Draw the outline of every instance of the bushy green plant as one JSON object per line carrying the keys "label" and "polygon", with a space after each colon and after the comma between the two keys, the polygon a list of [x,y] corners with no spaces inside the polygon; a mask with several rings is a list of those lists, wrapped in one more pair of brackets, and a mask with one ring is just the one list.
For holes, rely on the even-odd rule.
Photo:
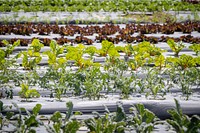
{"label": "bushy green plant", "polygon": [[25,70],[33,70],[37,65],[38,64],[39,64],[42,59],[42,56],[41,58],[40,53],[36,52],[38,53],[35,53],[31,50],[30,49],[27,51],[22,51],[22,52],[18,54],[18,58],[22,56],[23,54],[22,66],[23,66]]}
{"label": "bushy green plant", "polygon": [[[67,47],[67,50],[66,59],[69,60],[75,61],[75,64],[81,68],[84,68],[97,65],[98,67],[98,63],[94,63],[90,60],[92,59],[85,59],[84,60],[83,55],[85,51],[85,46],[82,44],[80,44],[76,47],[71,46]],[[94,53],[93,49],[94,50],[92,47],[93,50],[89,52],[92,52],[93,55]]]}
{"label": "bushy green plant", "polygon": [[112,58],[115,54],[115,56],[119,56],[119,55],[116,49],[115,48],[114,44],[113,43],[106,40],[104,40],[103,42],[102,40],[101,47],[102,45],[101,49],[97,50],[97,54],[99,54],[101,56],[107,56],[109,54]]}
{"label": "bushy green plant", "polygon": [[182,55],[178,58],[176,56],[175,58],[171,57],[167,57],[167,59],[166,59],[169,65],[171,65],[173,68],[173,66],[175,67],[179,67],[183,70],[187,68],[195,67],[198,62],[196,61],[199,61],[195,59],[199,57],[197,57],[195,58],[189,55],[184,54]]}
{"label": "bushy green plant", "polygon": [[30,46],[33,50],[33,52],[39,52],[40,51],[43,46],[44,48],[44,46],[40,41],[39,39],[33,39],[33,41],[32,41]]}
{"label": "bushy green plant", "polygon": [[169,39],[167,42],[167,43],[170,47],[173,52],[175,53],[175,57],[178,57],[179,55],[179,53],[185,46],[182,42],[176,43],[173,39]]}
{"label": "bushy green plant", "polygon": [[[38,126],[43,125],[43,122],[41,122],[38,115],[40,110],[41,110],[42,106],[41,104],[36,104],[34,108],[33,106],[32,113],[29,112],[26,108],[20,107],[15,103],[13,103],[13,106],[17,109],[19,114],[15,116],[12,116],[16,118],[14,119],[17,119],[16,123],[12,124],[17,127],[14,130],[14,132],[18,132],[25,133],[27,132],[32,133],[36,133],[36,129],[35,131],[34,127],[40,127]],[[28,115],[22,115],[23,112],[24,114],[24,112]]]}
{"label": "bushy green plant", "polygon": [[29,86],[27,84],[23,83],[21,85],[21,92],[20,90],[19,95],[21,98],[25,98],[27,102],[28,97],[29,98],[36,98],[40,97],[40,96],[39,92],[35,89],[29,89]]}

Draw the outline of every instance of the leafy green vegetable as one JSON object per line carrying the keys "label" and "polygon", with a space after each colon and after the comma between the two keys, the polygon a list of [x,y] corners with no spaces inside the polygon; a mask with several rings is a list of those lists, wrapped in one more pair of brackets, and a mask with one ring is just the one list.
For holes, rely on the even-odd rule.
{"label": "leafy green vegetable", "polygon": [[170,47],[173,52],[174,52],[176,57],[178,57],[179,52],[185,47],[184,43],[183,45],[182,42],[176,43],[176,41],[175,43],[173,39],[169,39],[167,42],[167,43]]}
{"label": "leafy green vegetable", "polygon": [[200,50],[200,44],[191,44],[193,45],[189,46],[189,49],[193,50],[196,54],[198,57]]}
{"label": "leafy green vegetable", "polygon": [[[35,89],[29,89],[29,86],[23,83],[21,85],[21,91],[19,93],[20,97],[25,98],[26,98],[26,101],[28,98],[32,98],[36,97],[36,98],[40,97],[40,96],[39,92]],[[36,113],[37,113],[36,109],[35,112]]]}
{"label": "leafy green vegetable", "polygon": [[180,104],[178,101],[179,100],[174,99],[175,101],[176,108],[171,110],[168,110],[168,112],[171,116],[172,119],[167,119],[167,122],[174,128],[176,132],[181,133],[194,133],[192,132],[197,133],[199,131],[200,127],[200,120],[199,116],[195,115],[194,115],[190,118],[186,115],[183,114]]}

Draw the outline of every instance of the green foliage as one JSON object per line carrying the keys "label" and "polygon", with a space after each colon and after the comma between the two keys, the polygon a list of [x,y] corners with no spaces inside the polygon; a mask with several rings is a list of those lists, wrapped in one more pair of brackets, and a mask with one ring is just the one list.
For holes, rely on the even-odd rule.
{"label": "green foliage", "polygon": [[5,58],[6,54],[5,54],[4,50],[0,49],[0,70],[4,69],[4,64],[6,63],[6,59]]}
{"label": "green foliage", "polygon": [[152,132],[155,127],[155,125],[158,123],[155,123],[159,120],[158,119],[155,115],[154,113],[147,109],[146,110],[143,104],[136,104],[134,107],[130,108],[130,113],[131,111],[134,115],[135,116],[130,116],[128,119],[128,125],[132,126],[137,133],[147,133]]}
{"label": "green foliage", "polygon": [[43,47],[45,46],[41,43],[39,39],[34,39],[31,44],[30,46],[33,50],[33,52],[39,52],[40,51],[42,47]]}
{"label": "green foliage", "polygon": [[172,63],[171,66],[175,65],[173,66],[178,67],[179,67],[183,70],[187,68],[195,67],[198,62],[197,58],[199,57],[197,57],[195,58],[189,55],[184,54],[182,55],[178,58],[177,57],[173,58],[174,57],[169,57],[166,59],[169,64]]}
{"label": "green foliage", "polygon": [[161,54],[161,55],[155,57],[154,62],[155,60],[155,66],[159,68],[160,71],[164,66],[165,68],[166,62],[165,64],[165,59],[164,55]]}
{"label": "green foliage", "polygon": [[134,46],[128,45],[127,46],[128,50],[126,50],[129,54],[127,55],[133,54],[134,58],[134,59],[129,60],[129,67],[133,70],[137,70],[138,68],[150,63],[154,60],[153,59],[154,55],[157,60],[158,58],[156,57],[163,57],[161,56],[163,52],[164,52],[166,51],[162,50],[149,42],[144,41],[144,42],[139,43],[139,44]]}
{"label": "green foliage", "polygon": [[117,104],[117,112],[113,113],[110,113],[106,106],[106,111],[107,111],[105,115],[101,116],[100,115],[99,113],[95,112],[93,113],[97,116],[96,117],[90,118],[84,121],[86,126],[89,130],[90,133],[94,132],[97,133],[112,133],[110,132],[124,133],[126,124],[125,122],[126,118],[126,115],[123,108],[121,104]]}
{"label": "green foliage", "polygon": [[[27,110],[25,108],[21,108],[15,103],[13,103],[13,106],[17,109],[19,114],[13,117],[18,120],[17,121],[14,125],[18,128],[13,129],[16,130],[13,132],[20,132],[24,133],[28,132],[32,133],[36,133],[36,129],[35,131],[34,127],[39,127],[40,125],[44,125],[43,124],[39,119],[39,115],[38,117],[39,111],[40,111],[42,106],[40,105],[42,104],[36,104],[36,106],[31,110],[33,110],[32,112],[34,113],[31,113]],[[28,115],[22,115],[22,112],[24,112]]]}
{"label": "green foliage", "polygon": [[22,83],[21,86],[21,91],[19,92],[19,96],[22,98],[26,98],[26,100],[29,98],[35,98],[36,96],[36,98],[40,97],[40,96],[39,92],[35,89],[29,89],[29,86],[26,84]]}
{"label": "green foliage", "polygon": [[91,59],[92,59],[92,58],[97,51],[97,48],[94,46],[90,46],[86,48],[85,48],[84,52],[89,54]]}
{"label": "green foliage", "polygon": [[68,102],[66,103],[67,109],[67,111],[65,116],[65,120],[63,122],[62,118],[62,114],[58,111],[57,111],[52,115],[50,119],[53,123],[53,124],[54,125],[50,126],[51,125],[45,126],[48,132],[51,133],[58,133],[62,132],[67,133],[75,133],[79,130],[80,126],[80,123],[75,119],[73,119],[71,118],[73,113],[73,104],[72,102]]}
{"label": "green foliage", "polygon": [[103,42],[102,40],[101,47],[102,45],[101,49],[97,50],[97,54],[99,54],[101,56],[105,56],[109,55],[111,57],[119,56],[119,54],[115,48],[114,44],[113,43],[106,40],[104,40]]}
{"label": "green foliage", "polygon": [[200,127],[200,120],[199,116],[195,115],[194,115],[190,118],[186,115],[183,114],[181,107],[178,101],[179,100],[174,99],[175,101],[176,108],[171,110],[168,110],[168,112],[171,116],[171,119],[167,119],[167,122],[174,128],[177,133],[197,133],[199,131]]}
{"label": "green foliage", "polygon": [[84,95],[90,99],[91,101],[91,99],[94,100],[98,99],[99,101],[101,94],[100,96],[100,92],[101,92],[103,88],[103,84],[102,79],[103,74],[100,69],[99,67],[91,67],[91,69],[87,69],[85,72],[85,81],[83,83],[83,90],[85,90],[85,94]]}
{"label": "green foliage", "polygon": [[20,44],[20,40],[15,41],[13,44],[8,44],[10,43],[6,40],[3,40],[2,42],[6,47],[5,51],[4,49],[5,55],[5,57],[9,57],[10,53],[11,55],[15,47],[19,46]]}
{"label": "green foliage", "polygon": [[[84,12],[82,11],[91,12],[97,12],[101,10],[105,11],[106,12],[115,12],[120,11],[125,13],[128,11],[139,11],[143,12],[147,11],[151,12],[158,11],[167,11],[171,10],[176,11],[186,11],[190,10],[195,11],[199,11],[200,6],[198,5],[200,4],[194,4],[186,2],[174,0],[167,0],[159,1],[157,0],[149,2],[150,1],[132,1],[126,0],[128,1],[120,0],[106,0],[102,1],[96,0],[67,0],[63,1],[59,0],[53,0],[31,1],[23,0],[19,1],[9,0],[11,1],[6,1],[2,0],[0,7],[0,11],[3,12],[8,12],[12,11],[16,12],[22,10],[26,12],[47,11],[55,12],[60,11],[75,12]],[[66,6],[67,8],[64,7]]]}
{"label": "green foliage", "polygon": [[81,68],[86,68],[92,66],[99,65],[94,63],[90,60],[92,59],[83,59],[83,55],[85,52],[85,50],[91,54],[89,55],[94,54],[95,50],[94,48],[86,49],[84,45],[83,44],[79,44],[77,47],[69,46],[67,47],[67,51],[66,58],[67,60],[71,60],[75,61],[75,64]]}
{"label": "green foliage", "polygon": [[170,47],[173,52],[174,52],[176,57],[178,57],[179,52],[185,47],[184,43],[183,45],[182,42],[176,43],[176,41],[175,43],[173,39],[169,39],[167,42],[167,43]]}
{"label": "green foliage", "polygon": [[42,57],[41,57],[39,52],[34,52],[31,50],[27,50],[29,51],[23,51],[17,55],[19,56],[17,57],[21,57],[21,55],[23,55],[22,66],[23,66],[25,70],[33,70],[37,65],[38,64],[39,64],[42,59]]}
{"label": "green foliage", "polygon": [[48,64],[50,65],[55,69],[57,69],[64,65],[66,63],[66,59],[62,57],[58,58],[59,55],[64,53],[64,51],[65,47],[63,45],[62,47],[57,44],[56,41],[52,40],[51,39],[50,46],[50,50],[48,51],[43,52],[43,54],[47,55],[48,57]]}
{"label": "green foliage", "polygon": [[198,57],[200,50],[200,44],[191,44],[193,45],[189,46],[189,49],[193,50],[196,54]]}

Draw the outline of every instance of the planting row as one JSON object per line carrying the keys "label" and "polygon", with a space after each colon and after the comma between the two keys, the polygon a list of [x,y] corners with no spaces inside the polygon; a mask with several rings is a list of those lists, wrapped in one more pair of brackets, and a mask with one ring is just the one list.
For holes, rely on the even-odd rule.
{"label": "planting row", "polygon": [[[88,133],[94,132],[98,133],[103,132],[108,132],[110,133],[115,132],[119,133],[132,132],[140,133],[141,132],[155,132],[174,131],[178,133],[183,132],[187,132],[198,133],[200,130],[200,120],[199,116],[195,115],[190,117],[184,114],[178,101],[175,98],[175,108],[167,111],[171,115],[171,119],[164,120],[160,120],[153,112],[148,109],[142,104],[136,104],[131,106],[129,114],[125,113],[122,103],[118,103],[115,112],[110,112],[108,108],[105,105],[105,113],[102,115],[97,112],[93,112],[92,118],[87,118],[83,120],[77,119],[77,116],[83,114],[79,111],[73,111],[73,102],[66,102],[66,108],[67,110],[64,114],[58,111],[54,112],[51,116],[43,116],[39,115],[42,108],[42,104],[37,104],[33,107],[32,111],[28,110],[13,103],[10,107],[5,105],[0,101],[0,120],[1,118],[0,125],[0,130],[7,132],[43,132],[56,133],[60,132],[71,133],[75,133],[81,130],[81,128],[85,127],[84,132],[90,132]],[[12,108],[14,108],[19,112],[11,112]],[[158,130],[161,127],[166,127],[163,129]]]}
{"label": "planting row", "polygon": [[[199,67],[195,67],[200,64],[200,56],[195,57],[183,54],[179,57],[166,57],[161,54],[165,51],[147,42],[143,42],[133,46],[130,44],[123,47],[116,47],[112,42],[106,41],[102,41],[102,47],[99,49],[93,46],[87,47],[81,44],[75,47],[71,46],[59,46],[53,39],[50,44],[50,50],[44,52],[40,55],[40,51],[43,45],[38,39],[34,39],[28,51],[21,51],[15,55],[11,55],[15,47],[21,42],[17,41],[12,45],[7,44],[6,48],[0,50],[1,54],[1,65],[0,63],[2,88],[11,88],[7,93],[9,98],[12,93],[12,89],[16,85],[21,86],[20,96],[24,98],[38,97],[41,95],[35,90],[29,89],[29,86],[37,86],[48,89],[60,100],[62,95],[69,91],[70,91],[75,95],[83,95],[91,99],[100,99],[101,96],[100,91],[107,91],[107,93],[116,91],[120,91],[123,98],[128,98],[131,93],[143,93],[147,91],[146,96],[152,96],[156,99],[158,95],[164,96],[171,88],[176,87],[182,91],[183,95],[186,95],[187,100],[192,93],[192,87],[199,89],[200,81]],[[175,56],[179,56],[179,53],[184,46],[183,44],[177,44],[172,40],[168,40],[169,45],[174,52]],[[48,64],[44,72],[38,72],[38,65],[41,61],[43,57],[42,56],[48,57]],[[101,56],[106,57],[106,62],[103,64],[98,63],[94,60],[94,56]],[[143,80],[136,74],[139,72],[146,72],[147,74]],[[21,73],[16,70],[22,66],[24,70],[30,70],[23,73]],[[125,52],[124,60],[120,59],[120,55],[118,51]],[[73,64],[80,68],[76,71],[71,71]],[[21,66],[16,62],[18,58],[22,58]],[[154,64],[154,68],[147,67],[153,63]],[[162,76],[167,74],[169,78],[166,79]],[[87,58],[84,58],[85,53],[89,55]],[[191,45],[191,48],[195,47],[200,45]],[[125,76],[128,72],[132,76]],[[198,56],[199,49],[197,53]],[[14,75],[10,73],[15,73]]]}
{"label": "planting row", "polygon": [[[128,35],[126,36],[117,35],[116,37],[111,37],[103,35],[101,35],[95,37],[95,41],[94,39],[90,39],[90,37],[78,36],[75,37],[75,39],[70,39],[63,37],[54,38],[59,45],[67,45],[69,44],[73,46],[73,45],[81,43],[85,45],[93,45],[97,43],[101,43],[102,41],[107,40],[115,44],[118,44],[122,42],[125,43],[134,43],[134,44],[138,42],[138,43],[140,42],[147,41],[151,43],[156,44],[160,42],[166,42],[170,39],[174,40],[176,42],[182,42],[189,43],[199,46],[198,44],[200,43],[200,38],[198,37],[194,37],[190,35],[179,36],[181,38],[165,36],[158,37],[141,35],[133,36]],[[13,44],[15,41],[20,40],[20,46],[28,46],[33,40],[38,38],[43,45],[44,43],[44,46],[50,46],[50,43],[52,39],[48,38],[33,37],[32,39],[15,38],[1,39],[0,40],[0,47],[5,47],[6,45],[3,40],[7,40],[9,44]]]}
{"label": "planting row", "polygon": [[[185,29],[185,33],[191,34],[192,31],[198,30],[200,26],[198,22],[189,22],[184,24],[178,23],[174,24],[173,23],[174,27],[168,24],[164,25],[155,24],[145,25],[127,24],[123,29],[119,25],[107,24],[103,26],[89,26],[83,27],[75,25],[57,26],[59,25],[41,25],[43,24],[36,25],[30,24],[20,25],[4,25],[0,26],[0,33],[2,38],[9,40],[10,43],[14,43],[17,39],[16,37],[14,38],[12,34],[13,33],[16,35],[28,35],[35,36],[35,34],[45,46],[49,46],[50,42],[51,42],[50,38],[54,38],[58,44],[62,45],[68,43],[72,44],[77,43],[82,43],[87,45],[91,45],[95,42],[101,42],[104,40],[108,40],[116,44],[120,42],[124,42],[131,43],[137,42],[148,41],[152,43],[166,42],[170,39],[174,39],[176,43],[177,42],[181,41],[189,43],[200,43],[200,37],[195,37],[191,35],[183,35],[179,37],[172,37],[163,35],[159,37],[155,37],[155,33],[156,34],[159,33],[159,29],[165,29],[165,34],[174,33],[175,31],[178,32]],[[31,37],[23,36],[19,38],[21,42],[20,46],[27,46],[35,37]],[[143,35],[143,34],[153,33],[154,35],[151,36],[147,35]],[[0,46],[5,46],[1,41]],[[136,31],[138,35],[133,35]],[[46,35],[40,37],[37,35]],[[48,35],[52,35],[49,38]],[[57,36],[59,37],[52,37]]]}
{"label": "planting row", "polygon": [[46,0],[38,1],[24,0],[20,1],[10,0],[12,1],[1,0],[0,3],[0,10],[1,12],[5,12],[16,11],[14,12],[21,11],[29,12],[36,11],[34,12],[41,11],[60,11],[77,12],[81,12],[85,11],[89,12],[94,11],[102,11],[100,10],[107,11],[113,11],[111,12],[121,11],[125,12],[130,11],[168,11],[172,10],[179,11],[186,11],[190,10],[191,11],[195,11],[200,9],[200,5],[198,1],[194,2],[187,2],[175,0],[166,0],[160,1],[156,0],[154,1],[146,0],[142,1],[136,0],[99,0],[64,0],[60,1],[56,0]]}
{"label": "planting row", "polygon": [[64,26],[45,24],[37,24],[37,25],[29,23],[25,24],[4,25],[0,25],[0,35],[4,35],[13,33],[17,35],[29,35],[34,33],[40,35],[49,35],[50,33],[63,35],[64,36],[74,36],[75,34],[79,34],[82,36],[90,36],[96,33],[96,34],[103,35],[112,35],[118,33],[121,35],[131,35],[137,32],[144,34],[160,33],[165,34],[174,34],[174,32],[180,32],[184,33],[189,34],[194,31],[200,32],[200,23],[198,22],[186,22],[184,23],[170,23],[161,25],[161,24],[134,24],[126,24],[125,28],[120,28],[120,26],[118,25],[110,24],[106,24],[102,26],[94,25],[96,26],[89,26],[83,27],[76,25],[68,25]]}

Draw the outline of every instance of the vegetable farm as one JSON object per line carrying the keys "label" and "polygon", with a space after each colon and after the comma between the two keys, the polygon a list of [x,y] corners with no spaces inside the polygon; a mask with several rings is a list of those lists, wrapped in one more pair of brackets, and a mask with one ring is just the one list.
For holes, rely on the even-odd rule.
{"label": "vegetable farm", "polygon": [[171,132],[180,133],[200,133],[200,16],[200,2],[197,0],[145,0],[0,0],[0,132],[35,133],[145,133]]}

